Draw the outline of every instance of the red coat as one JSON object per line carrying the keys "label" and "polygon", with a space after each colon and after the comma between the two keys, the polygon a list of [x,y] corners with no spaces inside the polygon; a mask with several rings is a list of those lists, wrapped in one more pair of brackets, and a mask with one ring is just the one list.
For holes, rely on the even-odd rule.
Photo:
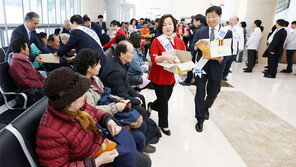
{"label": "red coat", "polygon": [[[174,74],[165,70],[164,69],[163,67],[156,64],[155,61],[155,55],[161,56],[163,51],[164,52],[166,51],[164,47],[162,46],[157,38],[155,38],[152,43],[150,49],[150,53],[152,64],[152,65],[149,76],[149,80],[151,80],[151,82],[160,85],[170,85],[174,83],[175,82],[174,75]],[[175,37],[174,42],[174,48],[180,50],[185,50],[185,46],[184,41],[179,38],[180,37]]]}
{"label": "red coat", "polygon": [[[93,161],[92,155],[97,151],[104,139],[100,133],[96,134],[92,131],[86,132],[82,129],[78,121],[75,120],[68,116],[57,111],[49,105],[48,105],[46,113],[43,116],[40,122],[39,126],[37,130],[36,141],[37,146],[36,151],[39,157],[39,161],[41,166],[48,166],[52,167],[63,166],[69,166],[82,167],[89,163],[89,161]],[[106,120],[113,116],[101,110],[99,110],[87,104],[86,103],[82,110],[87,112],[91,115],[95,122],[100,124],[103,127],[105,127]]]}
{"label": "red coat", "polygon": [[116,32],[114,39],[113,37],[108,43],[103,46],[104,49],[106,49],[110,47],[114,42],[115,44],[116,37],[119,35],[125,35],[126,36],[125,32],[122,28],[118,28],[120,29]]}
{"label": "red coat", "polygon": [[19,90],[24,90],[30,88],[41,89],[44,78],[37,70],[31,62],[27,62],[31,60],[26,60],[19,58],[13,58],[11,62],[9,63],[10,65],[9,73],[13,80]]}

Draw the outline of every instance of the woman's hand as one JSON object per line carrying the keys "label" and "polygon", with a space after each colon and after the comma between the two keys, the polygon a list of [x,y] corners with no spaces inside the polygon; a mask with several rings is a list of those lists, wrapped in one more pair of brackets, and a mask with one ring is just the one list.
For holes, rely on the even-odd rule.
{"label": "woman's hand", "polygon": [[111,163],[114,161],[114,160],[119,154],[116,149],[111,150],[113,151],[108,151],[104,152],[99,156],[95,159],[95,163],[97,167],[98,167],[104,164]]}
{"label": "woman's hand", "polygon": [[174,64],[175,64],[175,61],[173,60],[177,59],[177,57],[172,55],[165,55],[164,58],[165,56],[165,61],[166,59],[169,63]]}
{"label": "woman's hand", "polygon": [[122,129],[122,127],[117,125],[111,118],[107,123],[107,125],[109,129],[113,136],[117,135]]}
{"label": "woman's hand", "polygon": [[119,102],[115,104],[117,108],[118,112],[119,111],[125,110],[124,109],[126,105],[127,104],[123,102]]}

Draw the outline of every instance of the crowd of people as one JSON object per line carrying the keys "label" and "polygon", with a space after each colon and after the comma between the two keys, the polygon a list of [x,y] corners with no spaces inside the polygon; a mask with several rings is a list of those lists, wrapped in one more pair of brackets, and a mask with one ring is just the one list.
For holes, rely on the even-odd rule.
{"label": "crowd of people", "polygon": [[[188,71],[186,79],[179,84],[185,85],[196,85],[195,108],[195,116],[197,121],[195,128],[197,132],[203,132],[203,122],[209,118],[209,111],[221,89],[221,79],[226,81],[233,61],[242,62],[244,47],[247,51],[247,67],[243,72],[252,72],[258,58],[258,51],[263,29],[261,20],[255,20],[253,24],[253,30],[247,38],[246,22],[239,22],[239,18],[234,15],[226,22],[221,24],[222,9],[218,6],[211,6],[206,10],[205,15],[199,14],[193,16],[191,21],[187,22],[184,18],[178,22],[170,13],[154,20],[142,18],[138,20],[132,19],[128,22],[120,22],[116,20],[110,22],[111,31],[107,28],[102,15],[98,16],[99,22],[92,21],[88,16],[73,15],[69,20],[65,20],[64,27],[55,29],[54,34],[36,33],[39,22],[39,16],[34,12],[27,13],[23,24],[16,28],[12,33],[10,47],[6,55],[6,59],[9,63],[10,67],[9,73],[20,91],[24,91],[28,96],[31,105],[45,95],[49,99],[47,109],[40,122],[36,135],[37,152],[41,166],[106,166],[110,165],[123,166],[151,166],[150,154],[156,151],[155,145],[163,134],[170,136],[172,132],[169,127],[168,110],[168,104],[175,85],[178,81],[173,73],[166,70],[158,63],[179,63],[178,57],[171,55],[161,55],[165,52],[175,49],[191,52],[193,63],[203,62],[202,53],[198,46],[217,39],[223,26],[225,32],[222,39],[232,39],[231,55],[209,59],[201,69],[205,72],[200,75],[195,71]],[[264,77],[275,78],[279,59],[283,53],[284,44],[286,46],[288,67],[281,72],[292,73],[293,55],[296,49],[295,39],[296,21],[292,22],[290,31],[286,27],[290,24],[280,18],[276,23],[276,27],[269,36],[267,43],[268,47],[264,55],[268,58],[268,68],[264,73]],[[156,100],[147,103],[140,91],[149,87],[155,90]],[[47,63],[37,54],[50,53],[61,61],[58,63]],[[158,124],[150,118],[152,111],[157,111],[158,117]]]}

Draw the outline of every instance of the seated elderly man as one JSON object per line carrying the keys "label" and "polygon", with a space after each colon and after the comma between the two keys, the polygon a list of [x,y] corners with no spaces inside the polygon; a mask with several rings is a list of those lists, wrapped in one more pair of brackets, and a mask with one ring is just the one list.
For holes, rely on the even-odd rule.
{"label": "seated elderly man", "polygon": [[[47,50],[51,53],[56,53],[60,45],[60,42],[59,37],[53,34],[51,34],[48,38],[48,43],[46,47]],[[47,72],[51,72],[52,71],[55,69],[62,67],[69,67],[71,66],[67,63],[66,59],[68,58],[66,56],[62,56],[61,58],[60,56],[60,62],[59,64],[51,63],[45,63],[44,65],[46,69]]]}
{"label": "seated elderly man", "polygon": [[62,33],[60,36],[61,42],[61,46],[64,45],[69,41],[70,35],[66,33]]}
{"label": "seated elderly man", "polygon": [[29,49],[27,44],[25,40],[23,39],[16,39],[14,40],[13,40],[10,47],[11,47],[12,52],[10,55],[10,60],[9,64],[10,66],[9,73],[17,87],[17,89],[25,92],[25,93],[28,97],[28,105],[34,104],[34,103],[44,96],[41,90],[44,78],[37,70],[29,59]]}

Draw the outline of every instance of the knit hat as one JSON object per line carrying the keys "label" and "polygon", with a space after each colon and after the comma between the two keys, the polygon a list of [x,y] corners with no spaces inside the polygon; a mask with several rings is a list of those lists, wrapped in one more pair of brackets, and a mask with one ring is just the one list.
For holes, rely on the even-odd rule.
{"label": "knit hat", "polygon": [[69,105],[76,100],[86,93],[88,89],[89,89],[91,84],[91,80],[85,77],[76,75],[76,73],[71,69],[67,67],[61,67],[51,72],[45,80],[44,79],[43,86],[43,91],[45,95],[49,98],[49,103],[53,108],[58,109],[62,109]]}

